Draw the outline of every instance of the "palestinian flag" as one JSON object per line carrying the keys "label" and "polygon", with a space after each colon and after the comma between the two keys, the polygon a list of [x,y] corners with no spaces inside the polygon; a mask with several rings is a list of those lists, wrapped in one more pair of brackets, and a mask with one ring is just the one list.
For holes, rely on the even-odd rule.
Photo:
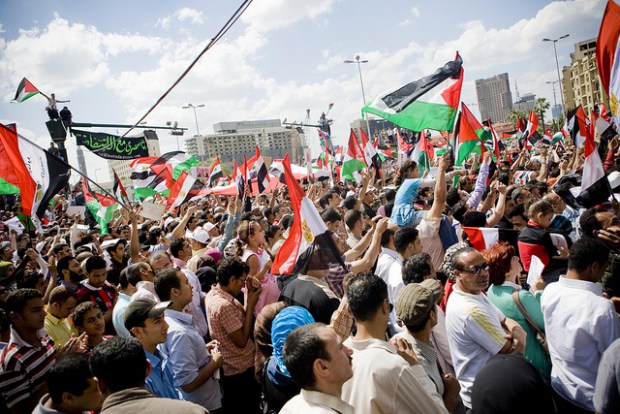
{"label": "palestinian flag", "polygon": [[529,149],[531,145],[535,145],[537,141],[541,138],[539,134],[536,138],[534,135],[538,127],[539,121],[538,117],[535,112],[531,109],[528,119],[525,131],[524,130],[525,147]]}
{"label": "palestinian flag", "polygon": [[487,122],[490,134],[491,134],[493,144],[492,147],[493,156],[492,157],[493,161],[496,162],[500,159],[501,155],[501,151],[504,146],[503,145],[498,137],[498,135],[493,127],[492,123],[490,119],[488,119]]}
{"label": "palestinian flag", "polygon": [[[290,228],[290,233],[274,259],[270,272],[277,275],[290,275],[296,267],[300,267],[304,261],[309,259],[312,252],[317,248],[331,249],[334,254],[337,250],[334,244],[332,237],[313,202],[307,198],[303,190],[293,175],[288,154],[282,162],[285,178],[294,215],[293,222]],[[339,254],[335,254],[336,259],[341,260]]]}
{"label": "palestinian flag", "polygon": [[214,182],[223,176],[223,175],[220,161],[219,156],[217,156],[215,162],[210,169],[209,176],[209,184],[211,187],[214,186]]}
{"label": "palestinian flag", "polygon": [[170,210],[174,210],[186,201],[200,194],[201,190],[203,190],[204,186],[196,177],[190,176],[187,171],[183,171],[172,187],[167,202],[170,207]]}
{"label": "palestinian flag", "polygon": [[[169,195],[169,192],[174,182],[171,176],[170,170],[166,168],[162,168],[158,174],[153,174],[150,170],[150,166],[146,166],[150,174],[144,179],[134,179],[134,198],[139,199],[143,199],[149,196],[161,195],[165,197]],[[145,167],[138,163],[137,168],[145,169]],[[132,172],[132,177],[140,176],[138,174],[145,174],[142,172],[135,175]]]}
{"label": "palestinian flag", "polygon": [[247,170],[245,167],[247,163],[246,157],[244,154],[244,161],[243,165],[244,169],[241,169],[234,160],[235,170],[235,181],[237,188],[237,192],[239,199],[243,198],[245,194],[245,189],[246,181],[245,177],[247,176]]}
{"label": "palestinian flag", "polygon": [[187,171],[199,164],[198,159],[193,156],[181,151],[172,151],[161,156],[154,161],[151,165],[151,169],[157,174],[161,171],[162,168],[167,168],[171,170],[172,179],[175,180],[180,176],[183,171]]}
{"label": "palestinian flag", "polygon": [[126,205],[129,201],[128,196],[116,171],[113,168],[114,182],[112,191],[117,200],[118,200]]}
{"label": "palestinian flag", "polygon": [[397,125],[412,131],[420,131],[426,128],[441,131],[452,131],[459,104],[463,77],[462,59],[457,52],[455,60],[447,63],[432,74],[391,90],[382,93],[371,102],[362,108],[362,114],[369,112],[379,116]]}
{"label": "palestinian flag", "polygon": [[[18,175],[19,173],[11,162],[0,162],[0,195],[15,194],[20,194],[20,185]],[[7,151],[0,140],[0,160],[8,160],[10,159]],[[8,133],[7,130],[13,132],[13,130],[3,127],[1,133]],[[26,170],[23,174],[27,174]]]}
{"label": "palestinian flag", "polygon": [[485,151],[480,138],[487,133],[486,132],[483,127],[464,103],[461,103],[462,109],[458,119],[454,134],[456,143],[455,148],[456,152],[455,163],[456,166],[461,166],[469,157],[471,153],[481,154]]}
{"label": "palestinian flag", "polygon": [[14,103],[19,103],[23,102],[36,95],[41,92],[29,81],[24,77],[19,84],[14,98],[11,102]]}
{"label": "palestinian flag", "polygon": [[113,198],[99,194],[93,193],[90,188],[86,178],[82,178],[82,191],[84,195],[86,206],[98,224],[101,229],[101,234],[106,234],[109,232],[107,224],[112,220],[113,214],[118,205],[116,201]]}
{"label": "palestinian flag", "polygon": [[154,179],[156,175],[151,169],[150,167],[153,162],[160,157],[143,157],[133,160],[130,164],[132,171],[130,176],[134,189],[134,199],[142,199],[154,194],[150,191],[143,191]]}
{"label": "palestinian flag", "polygon": [[408,159],[409,155],[413,149],[413,145],[406,142],[402,137],[399,131],[397,129],[396,136],[397,134],[398,152],[398,158],[397,162],[399,168],[404,161]]}
{"label": "palestinian flag", "polygon": [[339,163],[342,162],[343,158],[343,148],[344,147],[340,146],[336,149],[335,154],[335,161]]}
{"label": "palestinian flag", "polygon": [[507,242],[514,246],[518,252],[518,247],[517,243],[518,239],[519,231],[510,229],[489,228],[483,227],[463,227],[463,230],[466,234],[471,244],[477,251],[482,252],[490,248],[500,242]]}
{"label": "palestinian flag", "polygon": [[601,24],[596,46],[596,57],[597,67],[603,90],[609,95],[611,113],[616,125],[620,125],[620,50],[620,42],[618,41],[620,37],[620,6],[613,0],[608,0]]}
{"label": "palestinian flag", "polygon": [[66,187],[70,177],[71,170],[69,165],[25,138],[19,135],[14,131],[0,124],[0,143],[4,148],[7,157],[1,164],[11,163],[17,181],[9,177],[10,182],[3,177],[6,182],[12,185],[19,184],[23,214],[31,218],[37,226],[40,226],[46,210],[53,197]]}
{"label": "palestinian flag", "polygon": [[431,166],[431,162],[434,158],[434,149],[432,145],[429,140],[429,136],[427,136],[426,131],[422,131],[420,138],[413,151],[411,157],[412,160],[416,161],[418,165],[418,170],[421,177],[426,171],[430,171]]}
{"label": "palestinian flag", "polygon": [[269,177],[268,170],[261,153],[259,148],[257,145],[256,150],[256,161],[253,170],[255,171],[257,180],[259,194],[264,193],[269,187]]}
{"label": "palestinian flag", "polygon": [[365,160],[364,153],[361,148],[356,135],[353,129],[351,129],[349,141],[346,154],[342,166],[341,177],[356,181],[355,176],[357,172],[367,167]]}
{"label": "palestinian flag", "polygon": [[[577,202],[586,208],[589,208],[607,201],[612,194],[609,182],[606,176],[600,156],[597,150],[594,138],[589,128],[584,128],[586,135],[584,157],[585,157],[582,174],[581,192],[577,198]],[[578,115],[576,120],[580,123]]]}
{"label": "palestinian flag", "polygon": [[362,128],[360,128],[361,141],[361,146],[363,150],[364,154],[365,161],[368,166],[372,165],[375,169],[377,173],[377,177],[381,178],[380,175],[381,165],[381,161],[379,156],[375,148]]}

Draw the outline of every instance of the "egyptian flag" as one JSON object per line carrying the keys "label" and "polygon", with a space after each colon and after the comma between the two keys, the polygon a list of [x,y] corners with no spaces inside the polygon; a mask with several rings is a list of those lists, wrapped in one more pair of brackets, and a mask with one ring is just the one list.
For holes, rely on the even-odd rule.
{"label": "egyptian flag", "polygon": [[113,189],[113,193],[118,200],[125,204],[129,202],[128,196],[125,189],[124,188],[118,175],[114,169],[113,170],[114,180]]}
{"label": "egyptian flag", "polygon": [[32,97],[40,93],[40,91],[29,81],[24,77],[19,84],[14,98],[10,103],[19,103],[23,102]]}
{"label": "egyptian flag", "polygon": [[465,232],[470,243],[477,251],[481,252],[490,248],[500,242],[507,242],[514,246],[518,250],[517,244],[519,231],[510,229],[491,228],[483,227],[463,227],[463,231]]}
{"label": "egyptian flag", "polygon": [[211,187],[214,186],[214,182],[223,176],[220,160],[218,155],[215,161],[210,170],[209,177],[209,184]]}
{"label": "egyptian flag", "polygon": [[[611,195],[610,185],[604,171],[603,165],[595,144],[594,138],[589,128],[583,128],[586,135],[584,155],[585,159],[583,167],[582,176],[581,192],[577,198],[577,202],[586,208],[589,208],[607,201]],[[579,118],[577,115],[577,120],[579,123]]]}
{"label": "egyptian flag", "polygon": [[375,148],[362,128],[360,128],[360,133],[362,142],[361,146],[364,152],[364,155],[367,165],[372,165],[375,169],[377,173],[377,177],[380,178],[381,160]]}
{"label": "egyptian flag", "polygon": [[170,210],[174,210],[186,201],[196,196],[200,195],[201,190],[205,187],[196,177],[189,175],[187,171],[183,171],[170,190],[170,194],[167,200],[167,204],[170,206]]}
{"label": "egyptian flag", "polygon": [[580,104],[577,108],[571,111],[567,115],[567,123],[570,134],[575,146],[579,148],[585,143],[587,135],[590,133],[590,122],[584,111],[582,106]]}
{"label": "egyptian flag", "polygon": [[247,160],[244,154],[244,161],[243,165],[244,169],[242,170],[234,161],[235,167],[235,180],[237,188],[237,192],[239,199],[243,198],[245,194],[245,188],[246,182],[245,178],[247,174],[247,168],[245,168],[247,164]]}
{"label": "egyptian flag", "polygon": [[269,183],[268,170],[266,166],[263,158],[260,151],[260,149],[257,145],[256,150],[256,160],[254,165],[253,170],[256,174],[259,195],[260,194],[264,193],[267,188],[269,187]]}
{"label": "egyptian flag", "polygon": [[65,162],[8,128],[0,124],[0,143],[4,148],[7,158],[1,162],[11,164],[19,185],[22,209],[23,214],[31,218],[37,227],[41,226],[41,221],[48,206],[53,197],[66,187],[70,177],[71,167]]}
{"label": "egyptian flag", "polygon": [[344,267],[344,265],[335,245],[331,235],[313,202],[309,200],[298,182],[293,175],[288,153],[282,162],[285,178],[294,215],[293,222],[290,228],[290,233],[274,259],[270,272],[277,275],[290,275],[295,270],[303,271],[304,266],[316,248],[330,249],[337,261]]}
{"label": "egyptian flag", "polygon": [[517,116],[516,127],[517,132],[525,132],[525,131],[527,127],[527,123],[524,118],[518,117]]}
{"label": "egyptian flag", "polygon": [[526,149],[530,146],[527,144],[535,145],[537,141],[541,139],[540,135],[536,136],[534,134],[538,127],[539,121],[538,117],[535,112],[531,109],[528,119],[527,125],[524,134],[526,141]]}
{"label": "egyptian flag", "polygon": [[620,42],[618,41],[620,36],[620,7],[614,0],[608,0],[601,24],[596,46],[596,59],[597,67],[603,90],[608,94],[611,104],[611,112],[616,125],[620,125],[620,114],[618,102],[620,95]]}

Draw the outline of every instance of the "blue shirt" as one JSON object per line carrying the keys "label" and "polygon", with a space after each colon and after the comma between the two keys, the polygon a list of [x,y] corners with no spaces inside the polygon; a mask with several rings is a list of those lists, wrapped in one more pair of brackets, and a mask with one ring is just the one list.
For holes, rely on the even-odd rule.
{"label": "blue shirt", "polygon": [[180,388],[195,380],[201,368],[210,362],[211,358],[206,348],[204,340],[196,330],[192,315],[170,309],[165,309],[165,320],[169,326],[166,343],[161,350],[168,354],[168,363],[173,376],[174,386],[180,391],[182,399],[196,403],[210,410],[221,408],[221,396],[219,381],[212,377],[192,392],[185,392]]}
{"label": "blue shirt", "polygon": [[113,315],[112,320],[114,328],[118,336],[127,338],[132,337],[130,333],[126,328],[124,322],[124,317],[126,309],[130,302],[131,298],[132,297],[119,291],[118,299],[113,309]]}
{"label": "blue shirt", "polygon": [[415,220],[414,219],[415,214],[414,203],[417,199],[420,188],[431,187],[436,184],[434,179],[428,179],[410,178],[403,181],[396,194],[394,201],[394,205],[390,219],[390,223],[394,223],[400,226],[407,226],[411,224],[415,225],[419,223],[420,217]]}
{"label": "blue shirt", "polygon": [[172,371],[170,369],[167,356],[162,352],[156,348],[154,355],[146,350],[145,351],[146,355],[150,362],[152,369],[145,381],[145,387],[154,394],[160,397],[175,399],[182,399],[180,392],[175,388]]}

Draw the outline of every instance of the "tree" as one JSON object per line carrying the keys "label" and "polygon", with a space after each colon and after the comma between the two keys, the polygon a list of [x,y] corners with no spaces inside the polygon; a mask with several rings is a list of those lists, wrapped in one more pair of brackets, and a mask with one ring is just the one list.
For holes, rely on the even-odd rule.
{"label": "tree", "polygon": [[534,108],[534,112],[538,114],[540,120],[542,125],[542,133],[544,134],[545,131],[544,114],[550,107],[550,103],[548,103],[544,97],[540,97],[542,98],[536,98],[536,102]]}
{"label": "tree", "polygon": [[516,123],[517,119],[520,118],[526,118],[527,120],[528,115],[527,113],[523,111],[519,111],[515,109],[513,109],[508,115],[507,117],[508,121],[515,123]]}

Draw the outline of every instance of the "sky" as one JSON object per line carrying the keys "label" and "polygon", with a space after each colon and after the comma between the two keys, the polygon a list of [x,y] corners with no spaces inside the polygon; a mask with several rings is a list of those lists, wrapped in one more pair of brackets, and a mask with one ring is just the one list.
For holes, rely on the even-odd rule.
{"label": "sky", "polygon": [[[189,74],[147,118],[147,125],[165,125],[168,120],[188,129],[186,137],[197,133],[193,110],[181,106],[205,104],[196,113],[201,134],[213,133],[213,123],[240,120],[277,119],[302,122],[308,108],[314,122],[332,101],[334,106],[330,113],[334,143],[346,145],[351,121],[359,118],[363,102],[357,65],[343,64],[357,55],[369,61],[360,67],[367,102],[387,89],[405,84],[435,71],[460,52],[466,77],[461,98],[478,115],[475,80],[508,72],[514,101],[516,81],[520,95],[531,92],[553,104],[552,84],[557,78],[553,45],[541,39],[571,35],[556,44],[560,67],[568,64],[575,43],[596,37],[607,0],[544,1],[540,0],[411,1],[327,0],[255,0],[224,38],[205,54]],[[93,1],[1,0],[0,5],[0,123],[16,122],[20,133],[47,149],[50,139],[45,126],[47,99],[38,95],[21,104],[10,103],[20,80],[25,77],[46,94],[55,93],[58,100],[69,99],[74,122],[133,124],[157,101],[239,7],[242,0],[171,0]],[[88,152],[86,159],[89,177],[94,178],[97,168],[99,181],[109,181],[106,161]],[[177,138],[163,130],[158,132],[162,153],[177,149]],[[307,138],[314,157],[320,152],[317,133],[312,130]],[[77,167],[74,139],[67,139],[69,162]],[[126,130],[90,129],[123,134]]]}

